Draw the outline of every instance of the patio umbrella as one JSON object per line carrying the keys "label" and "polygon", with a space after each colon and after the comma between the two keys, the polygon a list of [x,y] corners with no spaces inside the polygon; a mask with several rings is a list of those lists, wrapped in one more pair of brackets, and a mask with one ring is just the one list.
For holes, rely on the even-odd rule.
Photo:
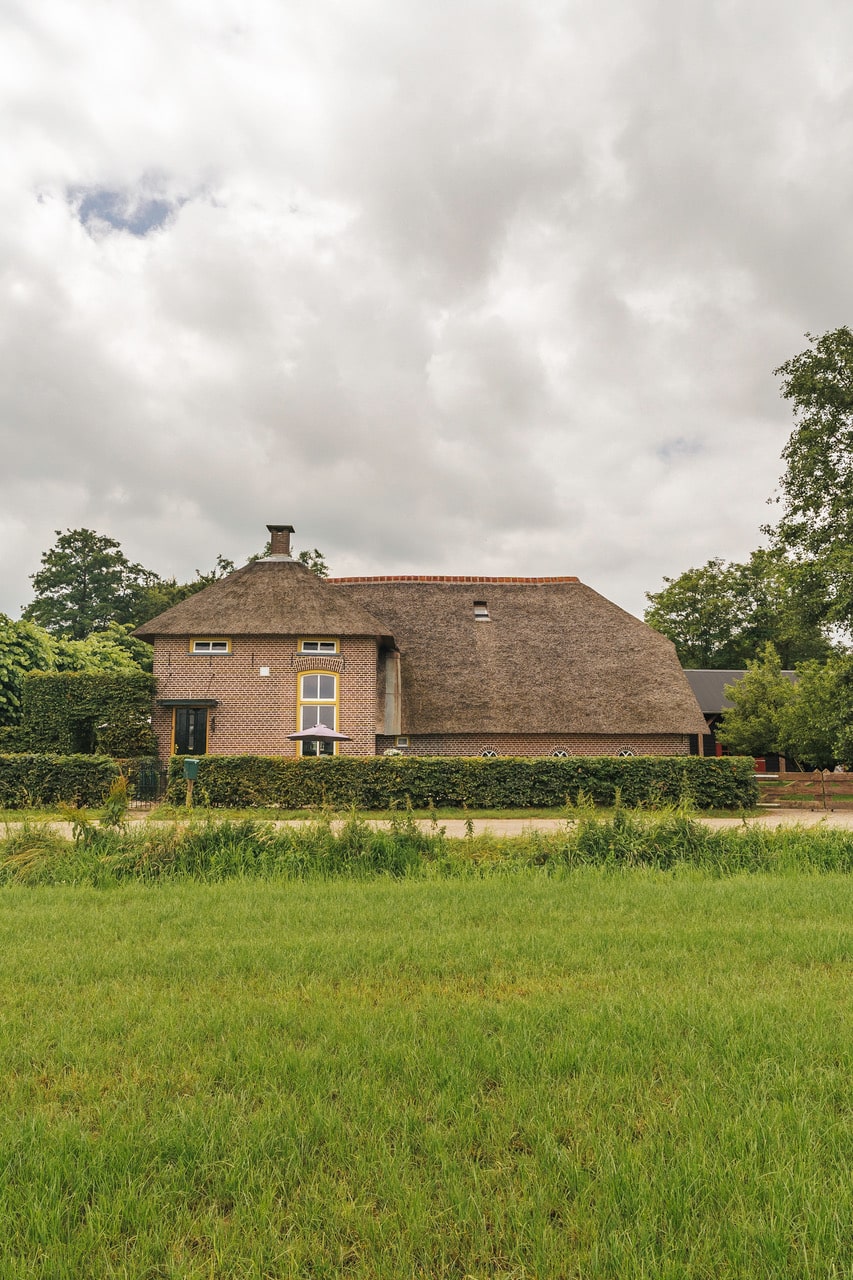
{"label": "patio umbrella", "polygon": [[351,737],[322,725],[318,724],[312,727],[288,735],[289,740],[314,741],[352,741]]}

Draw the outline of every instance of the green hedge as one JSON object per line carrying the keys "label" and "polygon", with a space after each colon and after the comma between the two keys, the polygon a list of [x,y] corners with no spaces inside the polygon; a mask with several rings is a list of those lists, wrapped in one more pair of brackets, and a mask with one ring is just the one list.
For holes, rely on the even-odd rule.
{"label": "green hedge", "polygon": [[14,753],[27,751],[30,749],[29,736],[25,730],[19,725],[12,726],[0,726],[0,753]]}
{"label": "green hedge", "polygon": [[14,755],[0,755],[0,808],[17,809],[42,806],[50,806],[60,803],[97,806],[102,803],[120,769],[114,761],[104,756],[39,754],[18,754]]}
{"label": "green hedge", "polygon": [[70,754],[95,752],[116,757],[140,757],[156,753],[156,743],[150,724],[154,678],[144,673],[66,672],[31,672],[24,678],[22,699],[23,713],[21,729],[27,738],[27,749]]}
{"label": "green hedge", "polygon": [[[754,806],[758,795],[752,758],[652,757],[484,758],[391,757],[278,758],[202,756],[194,795],[194,802],[215,807],[269,806],[294,809],[326,805],[340,809],[353,805],[368,810],[411,804],[414,808],[467,806],[478,809],[560,807],[583,792],[599,804],[612,804],[618,792],[626,806],[671,804],[688,796],[698,808],[737,808]],[[167,797],[174,805],[183,803],[186,790],[180,757],[171,758]]]}

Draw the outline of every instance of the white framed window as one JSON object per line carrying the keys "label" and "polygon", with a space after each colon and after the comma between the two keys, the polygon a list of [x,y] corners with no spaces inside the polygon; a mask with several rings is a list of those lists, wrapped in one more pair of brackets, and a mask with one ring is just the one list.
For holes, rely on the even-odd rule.
{"label": "white framed window", "polygon": [[395,742],[397,747],[409,747],[409,736],[397,736]]}
{"label": "white framed window", "polygon": [[498,754],[496,750],[490,749],[484,749],[481,753],[482,758],[497,758]]}
{"label": "white framed window", "polygon": [[333,654],[339,652],[339,640],[331,638],[302,638],[299,643],[299,652],[305,654]]}
{"label": "white framed window", "polygon": [[486,601],[474,601],[473,608],[475,621],[484,622],[491,620]]}
{"label": "white framed window", "polygon": [[200,655],[231,654],[231,640],[223,637],[200,637],[191,639],[190,648],[190,653]]}
{"label": "white framed window", "polygon": [[562,749],[556,749],[552,752],[552,756],[556,758],[568,758],[569,754],[568,750]]}
{"label": "white framed window", "polygon": [[636,753],[630,748],[625,747],[619,750],[617,754],[620,757],[634,757]]}

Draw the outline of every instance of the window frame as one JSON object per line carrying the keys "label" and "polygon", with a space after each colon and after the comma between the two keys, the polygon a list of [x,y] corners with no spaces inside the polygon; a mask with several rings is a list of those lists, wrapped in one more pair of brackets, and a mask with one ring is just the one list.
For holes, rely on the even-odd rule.
{"label": "window frame", "polygon": [[[303,726],[303,708],[308,707],[333,707],[333,723],[331,727],[337,731],[339,722],[340,682],[338,673],[320,669],[300,672],[297,677],[296,731],[301,732],[307,726]],[[330,699],[317,697],[304,698],[303,693],[303,683],[305,679],[312,676],[328,678],[334,682],[334,697]],[[338,755],[338,741],[323,744],[298,740],[299,756]],[[321,745],[331,749],[306,751],[305,747]]]}
{"label": "window frame", "polygon": [[[232,642],[229,637],[221,636],[195,636],[189,638],[189,652],[191,656],[230,656],[232,652]],[[213,645],[223,645],[226,647],[213,649]],[[211,646],[205,649],[197,647],[201,645]]]}
{"label": "window frame", "polygon": [[[319,656],[336,654],[340,653],[340,642],[338,638],[326,636],[307,636],[299,638],[297,647],[299,655]],[[307,648],[308,645],[317,646],[316,648]],[[327,646],[322,648],[319,646]]]}

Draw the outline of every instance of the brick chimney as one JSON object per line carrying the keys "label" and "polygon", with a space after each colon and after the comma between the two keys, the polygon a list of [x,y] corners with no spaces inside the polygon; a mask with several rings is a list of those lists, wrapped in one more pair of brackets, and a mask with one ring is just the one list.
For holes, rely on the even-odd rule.
{"label": "brick chimney", "polygon": [[281,559],[291,559],[290,539],[294,531],[293,525],[278,525],[268,524],[267,528],[270,534],[270,558]]}

